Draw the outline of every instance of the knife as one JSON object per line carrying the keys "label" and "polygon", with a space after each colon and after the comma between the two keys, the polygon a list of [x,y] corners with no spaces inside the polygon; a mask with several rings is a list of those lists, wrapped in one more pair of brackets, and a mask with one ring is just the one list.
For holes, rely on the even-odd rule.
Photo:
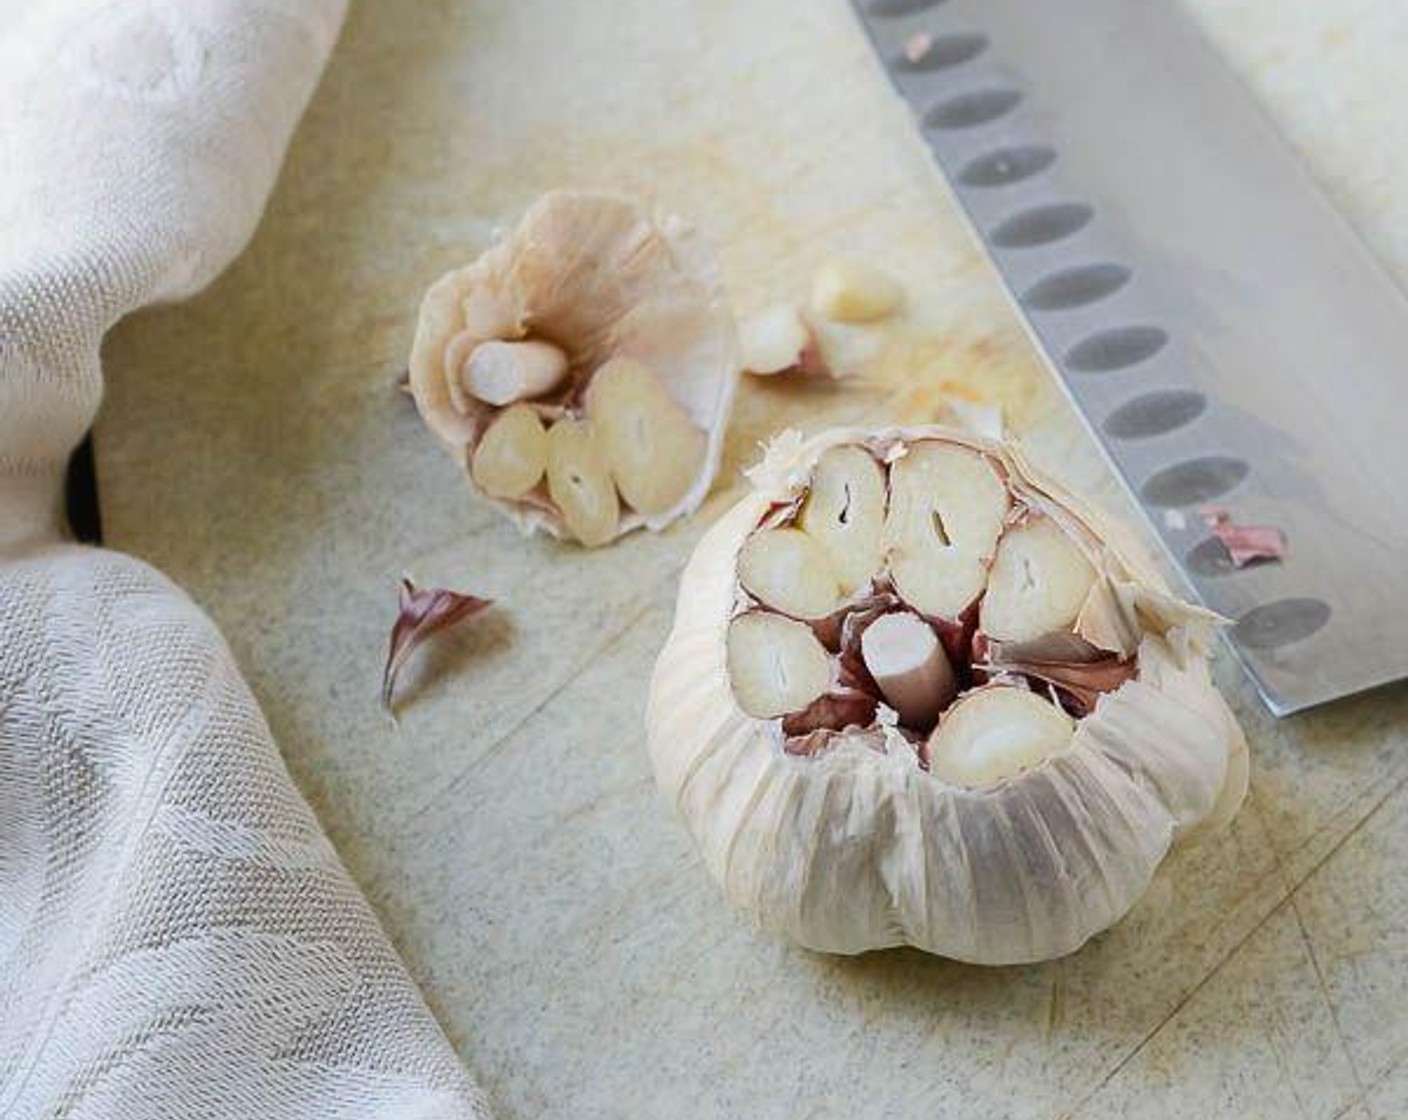
{"label": "knife", "polygon": [[[1178,4],[1105,0],[854,0],[860,21],[1049,368],[1156,533],[1191,595],[1232,620],[1227,641],[1269,709],[1279,716],[1408,676],[1408,628],[1397,616],[1408,608],[1408,301]],[[1232,511],[1238,521],[1280,529],[1289,547],[1283,559],[1238,568],[1199,512],[1212,502]]]}

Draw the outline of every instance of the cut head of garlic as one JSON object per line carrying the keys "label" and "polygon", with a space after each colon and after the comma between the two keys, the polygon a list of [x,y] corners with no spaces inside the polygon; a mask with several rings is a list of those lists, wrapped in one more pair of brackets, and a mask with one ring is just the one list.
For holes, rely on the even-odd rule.
{"label": "cut head of garlic", "polygon": [[657,781],[681,813],[728,897],[768,926],[812,948],[849,954],[903,943],[979,963],[1009,963],[1061,956],[1117,920],[1138,899],[1175,837],[1233,815],[1246,787],[1246,742],[1209,678],[1205,656],[1218,618],[1174,598],[1120,529],[1035,472],[1012,447],[938,427],[828,432],[810,441],[784,436],[753,475],[755,492],[722,518],[699,545],[683,576],[673,632],[656,666],[646,719]]}
{"label": "cut head of garlic", "polygon": [[[474,486],[524,528],[599,545],[639,526],[657,530],[698,507],[715,478],[738,369],[737,337],[712,254],[677,218],[654,218],[629,199],[559,190],[543,197],[529,209],[516,229],[470,265],[442,276],[424,296],[409,365],[409,385],[425,423],[465,463]],[[547,438],[524,419],[523,409],[534,410]],[[525,490],[521,478],[541,461],[542,469]],[[559,448],[555,475],[548,447]],[[554,440],[553,430],[564,423],[570,431]],[[566,460],[584,463],[574,475]]]}

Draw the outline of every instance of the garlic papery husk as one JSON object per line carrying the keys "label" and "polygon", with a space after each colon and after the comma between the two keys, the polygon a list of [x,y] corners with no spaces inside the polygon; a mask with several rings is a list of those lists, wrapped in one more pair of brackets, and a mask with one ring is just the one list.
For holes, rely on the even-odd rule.
{"label": "garlic papery husk", "polygon": [[[1030,962],[1067,954],[1122,917],[1139,898],[1174,841],[1195,829],[1227,822],[1242,802],[1247,780],[1246,741],[1208,674],[1207,651],[1219,617],[1173,597],[1124,531],[1031,469],[1015,448],[939,427],[829,431],[810,440],[784,433],[751,476],[755,490],[721,518],[700,543],[682,575],[674,626],[654,671],[646,716],[649,748],[658,784],[691,831],[704,861],[734,905],[753,914],[762,926],[816,950],[850,954],[904,944],[984,965]],[[1075,542],[1094,575],[1085,603],[1068,631],[1010,648],[1027,657],[1131,660],[1134,675],[1115,675],[1089,711],[1061,704],[1054,686],[1024,674],[954,663],[963,690],[950,703],[951,683],[934,678],[947,706],[932,734],[907,728],[884,701],[866,727],[842,721],[789,738],[786,718],[754,718],[738,702],[727,653],[733,618],[771,609],[739,584],[739,553],[761,528],[791,530],[778,511],[802,507],[818,462],[830,448],[862,447],[889,471],[918,445],[933,442],[978,454],[1004,481],[1013,502],[1008,528],[1047,518]],[[969,721],[998,718],[977,710],[1011,708],[1021,720],[1023,704],[973,704],[983,690],[1015,688],[1054,708],[1034,751],[978,748],[982,766],[949,770],[976,784],[945,780],[925,756],[931,742],[948,750],[970,732],[944,719],[960,709]],[[877,682],[855,672],[844,648],[836,657],[832,690],[853,703]],[[884,597],[904,599],[882,570],[873,581]],[[979,630],[970,643],[976,651],[996,646]],[[813,693],[821,677],[813,666],[802,694]],[[929,618],[937,634],[955,621]]]}
{"label": "garlic papery husk", "polygon": [[[618,519],[608,525],[592,518],[589,543],[601,544],[640,526],[658,530],[699,507],[717,472],[726,422],[739,372],[737,335],[711,249],[676,217],[655,217],[627,198],[567,190],[548,193],[530,207],[517,227],[470,265],[441,276],[424,296],[409,365],[409,385],[424,421],[466,467],[474,487],[527,531],[541,530],[572,539],[580,511],[565,517],[545,480],[522,494],[509,485],[487,490],[481,483],[501,463],[535,459],[539,437],[523,421],[497,430],[493,465],[474,463],[486,432],[507,409],[533,408],[546,427],[589,420],[592,429],[551,443],[580,453],[592,465],[604,457],[622,501]],[[602,370],[610,371],[610,391],[592,393],[592,382]],[[655,472],[638,460],[649,453],[665,457]],[[644,432],[645,438],[624,444],[617,430]],[[513,441],[519,434],[536,446],[519,448]],[[629,411],[616,424],[610,409]]]}

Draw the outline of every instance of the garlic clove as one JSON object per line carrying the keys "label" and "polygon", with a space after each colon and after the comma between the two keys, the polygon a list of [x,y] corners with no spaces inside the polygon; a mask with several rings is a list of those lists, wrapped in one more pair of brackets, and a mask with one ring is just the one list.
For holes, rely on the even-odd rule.
{"label": "garlic clove", "polygon": [[984,590],[987,567],[1011,504],[1007,489],[985,457],[971,450],[948,443],[926,441],[917,443],[891,467],[889,509],[884,526],[884,550],[891,575],[900,596],[921,613],[935,618],[954,619]]}
{"label": "garlic clove", "polygon": [[[479,400],[494,406],[505,406],[550,392],[562,383],[568,372],[568,358],[564,352],[550,343],[538,340],[510,341],[489,340],[479,343],[469,353],[459,370],[460,383],[465,391]],[[452,351],[447,351],[447,362],[452,361]]]}
{"label": "garlic clove", "polygon": [[526,404],[517,404],[499,413],[489,425],[473,452],[470,469],[472,479],[483,492],[491,497],[509,500],[519,499],[536,487],[547,469],[549,440],[547,432],[534,409]]}
{"label": "garlic clove", "polygon": [[761,375],[780,373],[795,368],[803,351],[811,341],[811,333],[795,307],[789,304],[778,304],[741,321],[739,327],[741,368],[750,373]]}
{"label": "garlic clove", "polygon": [[614,357],[593,374],[586,391],[585,410],[598,429],[616,486],[624,500],[636,511],[647,516],[664,513],[679,503],[700,473],[706,454],[706,437],[648,368],[631,358]]}
{"label": "garlic clove", "polygon": [[1024,642],[1073,626],[1096,578],[1094,568],[1074,541],[1049,517],[1034,517],[1007,530],[998,546],[979,616],[980,630],[997,641]]}
{"label": "garlic clove", "polygon": [[828,450],[819,459],[811,480],[811,489],[798,515],[797,525],[824,548],[843,593],[848,595],[868,584],[881,570],[886,491],[883,469],[869,453],[856,445],[843,445]]}
{"label": "garlic clove", "polygon": [[978,789],[1016,776],[1066,748],[1076,728],[1073,719],[1038,694],[1012,686],[996,685],[982,688],[963,697],[947,711],[927,743],[930,772],[949,784]]}
{"label": "garlic clove", "polygon": [[910,612],[899,612],[881,616],[864,630],[861,639],[861,653],[864,664],[887,702],[896,710],[904,726],[925,731],[935,725],[942,710],[958,692],[954,672],[933,629],[918,616]]}
{"label": "garlic clove", "polygon": [[751,611],[735,617],[729,625],[727,640],[727,671],[740,707],[748,714],[758,719],[769,719],[804,711],[826,691],[830,677],[830,658],[808,626],[802,623],[763,611]]}
{"label": "garlic clove", "polygon": [[903,291],[895,280],[880,270],[853,260],[839,259],[825,263],[813,277],[811,303],[815,311],[829,320],[852,323],[874,321],[887,317],[898,308],[903,298]]}
{"label": "garlic clove", "polygon": [[547,462],[546,469],[549,496],[560,512],[567,530],[583,545],[593,548],[615,537],[619,516],[619,506],[606,455],[595,427],[588,420],[565,418],[552,425],[547,434]]}
{"label": "garlic clove", "polygon": [[743,587],[763,604],[792,617],[802,619],[821,619],[831,614],[841,602],[841,590],[825,550],[816,540],[798,529],[782,528],[757,531],[743,545],[738,558],[738,578]]}
{"label": "garlic clove", "polygon": [[767,376],[795,371],[808,376],[837,377],[824,358],[815,332],[797,307],[791,304],[777,304],[739,322],[741,368],[749,374]]}

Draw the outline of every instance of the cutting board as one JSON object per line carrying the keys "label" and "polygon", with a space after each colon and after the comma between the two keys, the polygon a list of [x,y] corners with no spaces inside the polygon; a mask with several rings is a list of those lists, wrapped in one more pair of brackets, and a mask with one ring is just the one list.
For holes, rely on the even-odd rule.
{"label": "cutting board", "polygon": [[[1218,672],[1253,742],[1252,797],[1227,833],[1174,853],[1135,912],[1073,957],[1045,965],[987,971],[905,951],[832,959],[782,945],[727,908],[652,783],[642,735],[643,685],[669,624],[677,575],[695,540],[738,492],[740,470],[775,429],[934,416],[952,391],[1000,404],[1038,462],[1109,504],[1119,492],[1040,367],[843,0],[624,0],[596,3],[358,3],[297,139],[263,225],[245,256],[203,296],[123,322],[105,347],[109,391],[96,442],[107,541],[151,561],[185,586],[221,625],[263,705],[292,772],[501,1116],[862,1117],[1384,1117],[1408,1111],[1408,794],[1408,689],[1388,689],[1273,724],[1229,665]],[[541,191],[562,184],[638,193],[688,217],[718,245],[732,301],[741,313],[802,293],[816,264],[841,252],[882,266],[904,281],[909,303],[900,322],[841,340],[850,378],[837,385],[754,383],[742,389],[715,497],[688,523],[593,552],[522,536],[472,495],[392,383],[405,362],[420,291],[443,270],[472,258]],[[1198,1],[1195,12],[1401,281],[1408,271],[1408,116],[1408,17],[1394,0],[1338,5]],[[398,723],[377,708],[379,671],[401,574],[495,598],[496,609],[426,653],[406,677]]]}

